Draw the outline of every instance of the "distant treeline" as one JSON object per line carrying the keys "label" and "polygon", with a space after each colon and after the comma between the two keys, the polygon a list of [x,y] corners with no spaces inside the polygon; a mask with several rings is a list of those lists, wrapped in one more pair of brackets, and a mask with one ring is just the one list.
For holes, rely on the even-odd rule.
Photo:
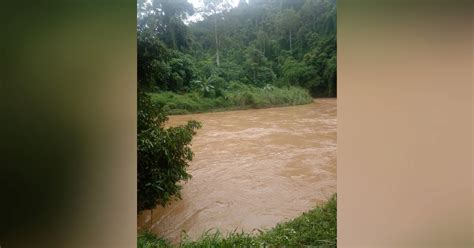
{"label": "distant treeline", "polygon": [[[297,86],[307,89],[314,97],[336,97],[336,0],[258,0],[240,1],[238,7],[231,8],[226,0],[205,0],[203,9],[198,10],[185,0],[157,0],[149,1],[138,0],[138,81],[141,87],[150,90],[171,91],[179,93],[203,90],[214,91],[225,90],[227,85],[244,84],[262,88],[272,86],[282,87]],[[203,17],[202,21],[185,25],[186,18],[197,12]]]}

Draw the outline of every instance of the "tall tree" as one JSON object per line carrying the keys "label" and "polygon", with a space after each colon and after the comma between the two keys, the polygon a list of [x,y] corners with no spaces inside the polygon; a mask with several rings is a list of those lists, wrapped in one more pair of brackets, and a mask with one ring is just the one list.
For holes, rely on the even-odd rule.
{"label": "tall tree", "polygon": [[138,33],[146,29],[152,32],[152,35],[159,38],[167,44],[171,48],[179,50],[188,46],[187,42],[188,30],[183,21],[186,17],[194,13],[194,9],[192,5],[185,0],[153,0],[149,2],[145,0],[139,0],[137,5],[138,25]]}
{"label": "tall tree", "polygon": [[278,16],[278,24],[281,28],[281,30],[282,30],[288,34],[289,48],[292,53],[293,49],[293,35],[299,24],[299,18],[297,13],[292,9],[284,9]]}
{"label": "tall tree", "polygon": [[188,15],[192,15],[194,13],[194,9],[192,5],[186,0],[154,0],[153,3],[155,11],[160,11],[160,10],[164,12],[164,16],[163,20],[165,24],[168,28],[170,32],[170,38],[173,49],[178,49],[177,38],[178,33],[178,29],[183,29],[183,25],[184,25],[182,20]]}
{"label": "tall tree", "polygon": [[190,90],[192,81],[213,76],[221,78],[227,83],[234,81],[260,86],[272,83],[280,86],[294,84],[308,89],[315,96],[336,96],[336,0],[240,0],[238,7],[230,8],[230,0],[201,0],[203,6],[198,12],[201,20],[185,25],[183,20],[190,12],[190,4],[183,0],[139,0],[137,7],[138,11],[138,34],[139,50],[143,52],[139,57],[140,80],[152,86],[156,85],[161,90],[169,90],[180,92]]}
{"label": "tall tree", "polygon": [[231,7],[229,0],[204,0],[204,5],[203,16],[213,18],[214,22],[215,47],[216,65],[220,67],[219,39],[218,34],[218,21],[222,19],[223,15],[223,13]]}

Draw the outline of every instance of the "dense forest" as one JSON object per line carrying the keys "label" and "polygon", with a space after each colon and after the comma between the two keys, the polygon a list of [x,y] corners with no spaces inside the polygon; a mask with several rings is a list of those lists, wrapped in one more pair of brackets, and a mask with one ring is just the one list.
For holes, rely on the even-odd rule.
{"label": "dense forest", "polygon": [[[314,97],[336,97],[336,0],[241,0],[237,7],[232,8],[227,0],[204,0],[203,8],[195,9],[187,0],[156,0],[150,1],[138,0],[137,40],[138,44],[138,81],[141,88],[156,92],[170,91],[179,94],[199,92],[201,96],[209,98],[226,98],[226,92],[241,88],[253,89],[254,93],[261,89],[300,87],[306,89]],[[201,21],[186,23],[193,14],[201,16]]]}

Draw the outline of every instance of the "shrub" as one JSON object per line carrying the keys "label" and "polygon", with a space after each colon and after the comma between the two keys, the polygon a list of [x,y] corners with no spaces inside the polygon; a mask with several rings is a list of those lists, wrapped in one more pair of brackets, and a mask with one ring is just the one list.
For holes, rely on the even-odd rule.
{"label": "shrub", "polygon": [[138,158],[137,169],[137,190],[138,196],[137,203],[138,211],[154,208],[158,204],[165,206],[172,198],[180,198],[180,185],[177,183],[182,180],[186,180],[191,177],[186,171],[187,163],[192,160],[193,154],[189,146],[193,136],[201,124],[195,121],[190,121],[185,125],[177,127],[164,128],[164,124],[167,120],[166,113],[161,109],[156,108],[152,103],[150,98],[146,93],[139,92],[138,97],[137,132],[137,154]]}
{"label": "shrub", "polygon": [[171,114],[177,114],[201,112],[212,111],[237,109],[262,108],[276,106],[285,106],[311,103],[312,99],[307,90],[297,87],[288,86],[283,88],[267,85],[264,89],[232,81],[227,86],[222,92],[223,95],[210,97],[206,96],[200,92],[192,92],[184,94],[179,94],[171,92],[149,93],[153,102],[157,108],[165,107],[169,107]]}

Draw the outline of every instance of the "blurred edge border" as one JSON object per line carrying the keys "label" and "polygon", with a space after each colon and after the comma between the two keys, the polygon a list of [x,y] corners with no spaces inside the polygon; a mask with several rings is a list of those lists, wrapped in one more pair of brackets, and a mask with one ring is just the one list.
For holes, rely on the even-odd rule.
{"label": "blurred edge border", "polygon": [[[2,96],[2,147],[0,174],[0,195],[2,199],[0,206],[0,246],[5,247],[94,247],[136,247],[136,23],[136,0],[62,1],[54,0],[45,2],[33,1],[8,2],[2,9],[2,26],[6,31],[2,40],[1,88]],[[423,19],[423,11],[428,5],[432,9],[447,1],[382,1],[386,3],[412,10]],[[453,6],[470,15],[472,20],[472,4],[468,1],[453,1]],[[365,8],[380,5],[381,1],[366,1],[358,7]],[[373,19],[375,23],[391,15],[378,15]],[[338,10],[338,16],[349,14]],[[339,32],[344,32],[344,27],[338,27]],[[391,13],[401,14],[395,8]],[[340,68],[339,73],[344,73],[344,68]]]}
{"label": "blurred edge border", "polygon": [[6,6],[2,6],[2,26],[6,31],[2,39],[2,64],[1,77],[2,107],[2,154],[0,173],[0,194],[2,198],[0,206],[0,246],[5,247],[94,247],[136,247],[136,0],[80,1],[9,1]]}

